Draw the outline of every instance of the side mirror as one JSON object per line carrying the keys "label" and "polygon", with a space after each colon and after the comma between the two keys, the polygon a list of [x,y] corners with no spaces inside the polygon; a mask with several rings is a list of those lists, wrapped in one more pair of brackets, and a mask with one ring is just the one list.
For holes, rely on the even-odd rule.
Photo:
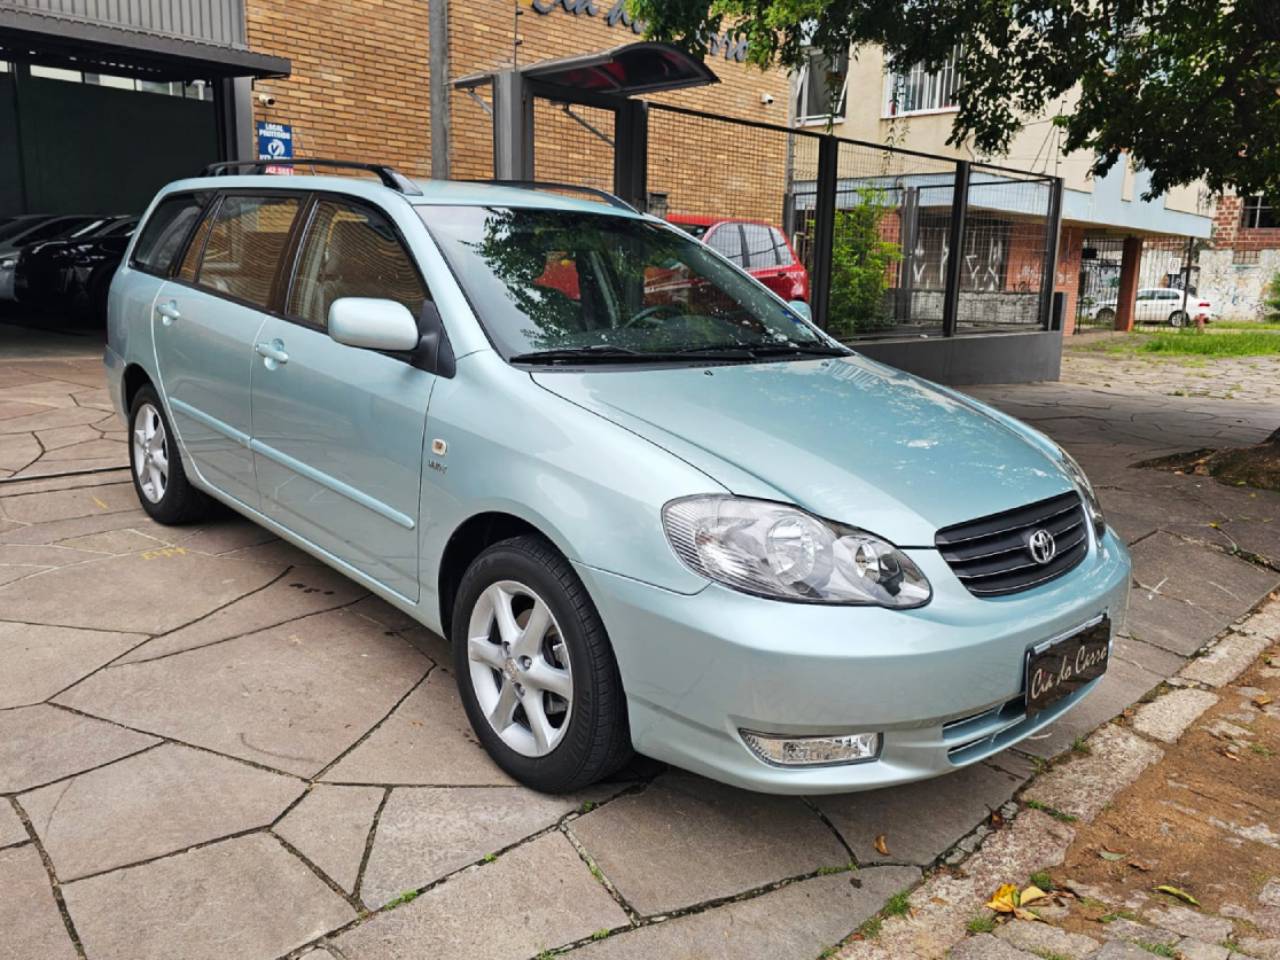
{"label": "side mirror", "polygon": [[802,300],[791,300],[788,304],[792,310],[806,320],[812,320],[812,314],[808,303]]}
{"label": "side mirror", "polygon": [[419,334],[417,324],[411,312],[402,304],[388,299],[353,297],[345,297],[335,300],[330,307],[328,317],[328,333],[334,341],[353,347],[375,350],[396,351],[413,351],[419,344]]}

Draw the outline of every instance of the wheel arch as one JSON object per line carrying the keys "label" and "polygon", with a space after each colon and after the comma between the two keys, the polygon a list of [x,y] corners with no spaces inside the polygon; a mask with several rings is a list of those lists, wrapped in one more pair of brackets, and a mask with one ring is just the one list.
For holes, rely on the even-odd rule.
{"label": "wheel arch", "polygon": [[124,411],[127,417],[132,407],[133,400],[139,390],[145,386],[156,387],[150,375],[139,363],[133,362],[126,366],[122,376],[122,396]]}
{"label": "wheel arch", "polygon": [[534,535],[545,541],[563,556],[569,557],[554,537],[531,520],[497,509],[474,514],[457,526],[449,537],[441,555],[437,576],[440,621],[444,638],[450,639],[454,600],[463,575],[472,562],[486,549],[495,543],[522,535]]}

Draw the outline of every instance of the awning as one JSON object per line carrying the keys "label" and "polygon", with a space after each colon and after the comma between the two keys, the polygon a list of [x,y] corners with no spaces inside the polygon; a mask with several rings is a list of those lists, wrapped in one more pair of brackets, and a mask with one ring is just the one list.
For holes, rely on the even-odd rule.
{"label": "awning", "polygon": [[0,59],[160,81],[210,80],[231,77],[283,77],[292,72],[289,59],[255,53],[250,50],[96,23],[90,23],[56,15],[2,8],[0,12]]}
{"label": "awning", "polygon": [[[622,97],[718,83],[720,79],[701,61],[670,45],[656,42],[637,42],[597,53],[539,62],[519,69],[522,76],[546,86]],[[468,76],[455,81],[455,86],[462,88],[474,87],[490,80],[491,74]]]}

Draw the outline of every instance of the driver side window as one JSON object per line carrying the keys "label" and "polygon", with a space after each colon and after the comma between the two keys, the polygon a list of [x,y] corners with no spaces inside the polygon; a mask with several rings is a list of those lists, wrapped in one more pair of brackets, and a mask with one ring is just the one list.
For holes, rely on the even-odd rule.
{"label": "driver side window", "polygon": [[371,208],[331,198],[318,201],[301,249],[295,276],[290,288],[286,314],[321,329],[326,329],[329,309],[334,301],[343,297],[364,297],[388,299],[401,303],[417,318],[429,294],[410,256],[385,216]]}

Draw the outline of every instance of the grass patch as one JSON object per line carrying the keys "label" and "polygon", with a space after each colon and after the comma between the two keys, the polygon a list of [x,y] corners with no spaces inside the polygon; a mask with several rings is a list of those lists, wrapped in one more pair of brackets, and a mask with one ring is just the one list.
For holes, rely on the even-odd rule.
{"label": "grass patch", "polygon": [[858,929],[858,933],[864,940],[871,940],[876,938],[880,935],[883,925],[882,917],[874,916],[863,922]]}
{"label": "grass patch", "polygon": [[1024,802],[1028,808],[1043,812],[1057,820],[1064,823],[1072,823],[1077,822],[1078,817],[1037,800],[1028,800]]}
{"label": "grass patch", "polygon": [[1072,751],[1079,754],[1088,755],[1091,753],[1091,748],[1088,744],[1083,736],[1076,736],[1071,746]]}
{"label": "grass patch", "polygon": [[833,875],[852,871],[856,869],[855,865],[851,863],[846,865],[832,866],[828,865],[820,866],[816,871],[816,876],[822,876]]}
{"label": "grass patch", "polygon": [[970,919],[966,925],[967,931],[971,934],[977,934],[990,933],[996,928],[996,921],[994,916],[990,915],[979,915]]}
{"label": "grass patch", "polygon": [[1100,923],[1107,924],[1122,919],[1133,921],[1138,921],[1138,915],[1132,911],[1126,910],[1120,910],[1105,914],[1098,919]]}
{"label": "grass patch", "polygon": [[910,891],[905,890],[894,894],[887,902],[881,913],[885,916],[902,916],[907,914],[910,910],[909,899]]}
{"label": "grass patch", "polygon": [[1034,954],[1043,960],[1070,960],[1070,958],[1058,953],[1045,949],[1040,950],[1036,950]]}
{"label": "grass patch", "polygon": [[1046,870],[1041,870],[1032,873],[1029,878],[1031,884],[1046,892],[1052,892],[1055,888],[1050,874]]}
{"label": "grass patch", "polygon": [[594,941],[598,941],[606,939],[611,935],[611,931],[607,928],[602,928],[592,933],[590,939]]}
{"label": "grass patch", "polygon": [[385,909],[389,910],[411,902],[419,896],[419,892],[415,890],[408,890],[387,903]]}
{"label": "grass patch", "polygon": [[1172,946],[1136,940],[1132,942],[1137,946],[1146,951],[1160,957],[1171,958],[1176,958],[1178,955]]}
{"label": "grass patch", "polygon": [[1210,325],[1210,329],[1215,330],[1275,331],[1280,331],[1280,322],[1263,322],[1234,320],[1236,321],[1224,321],[1213,320]]}
{"label": "grass patch", "polygon": [[1259,356],[1280,354],[1280,335],[1269,331],[1235,331],[1215,335],[1192,329],[1163,332],[1146,335],[1139,347],[1141,352],[1174,355],[1220,357]]}

